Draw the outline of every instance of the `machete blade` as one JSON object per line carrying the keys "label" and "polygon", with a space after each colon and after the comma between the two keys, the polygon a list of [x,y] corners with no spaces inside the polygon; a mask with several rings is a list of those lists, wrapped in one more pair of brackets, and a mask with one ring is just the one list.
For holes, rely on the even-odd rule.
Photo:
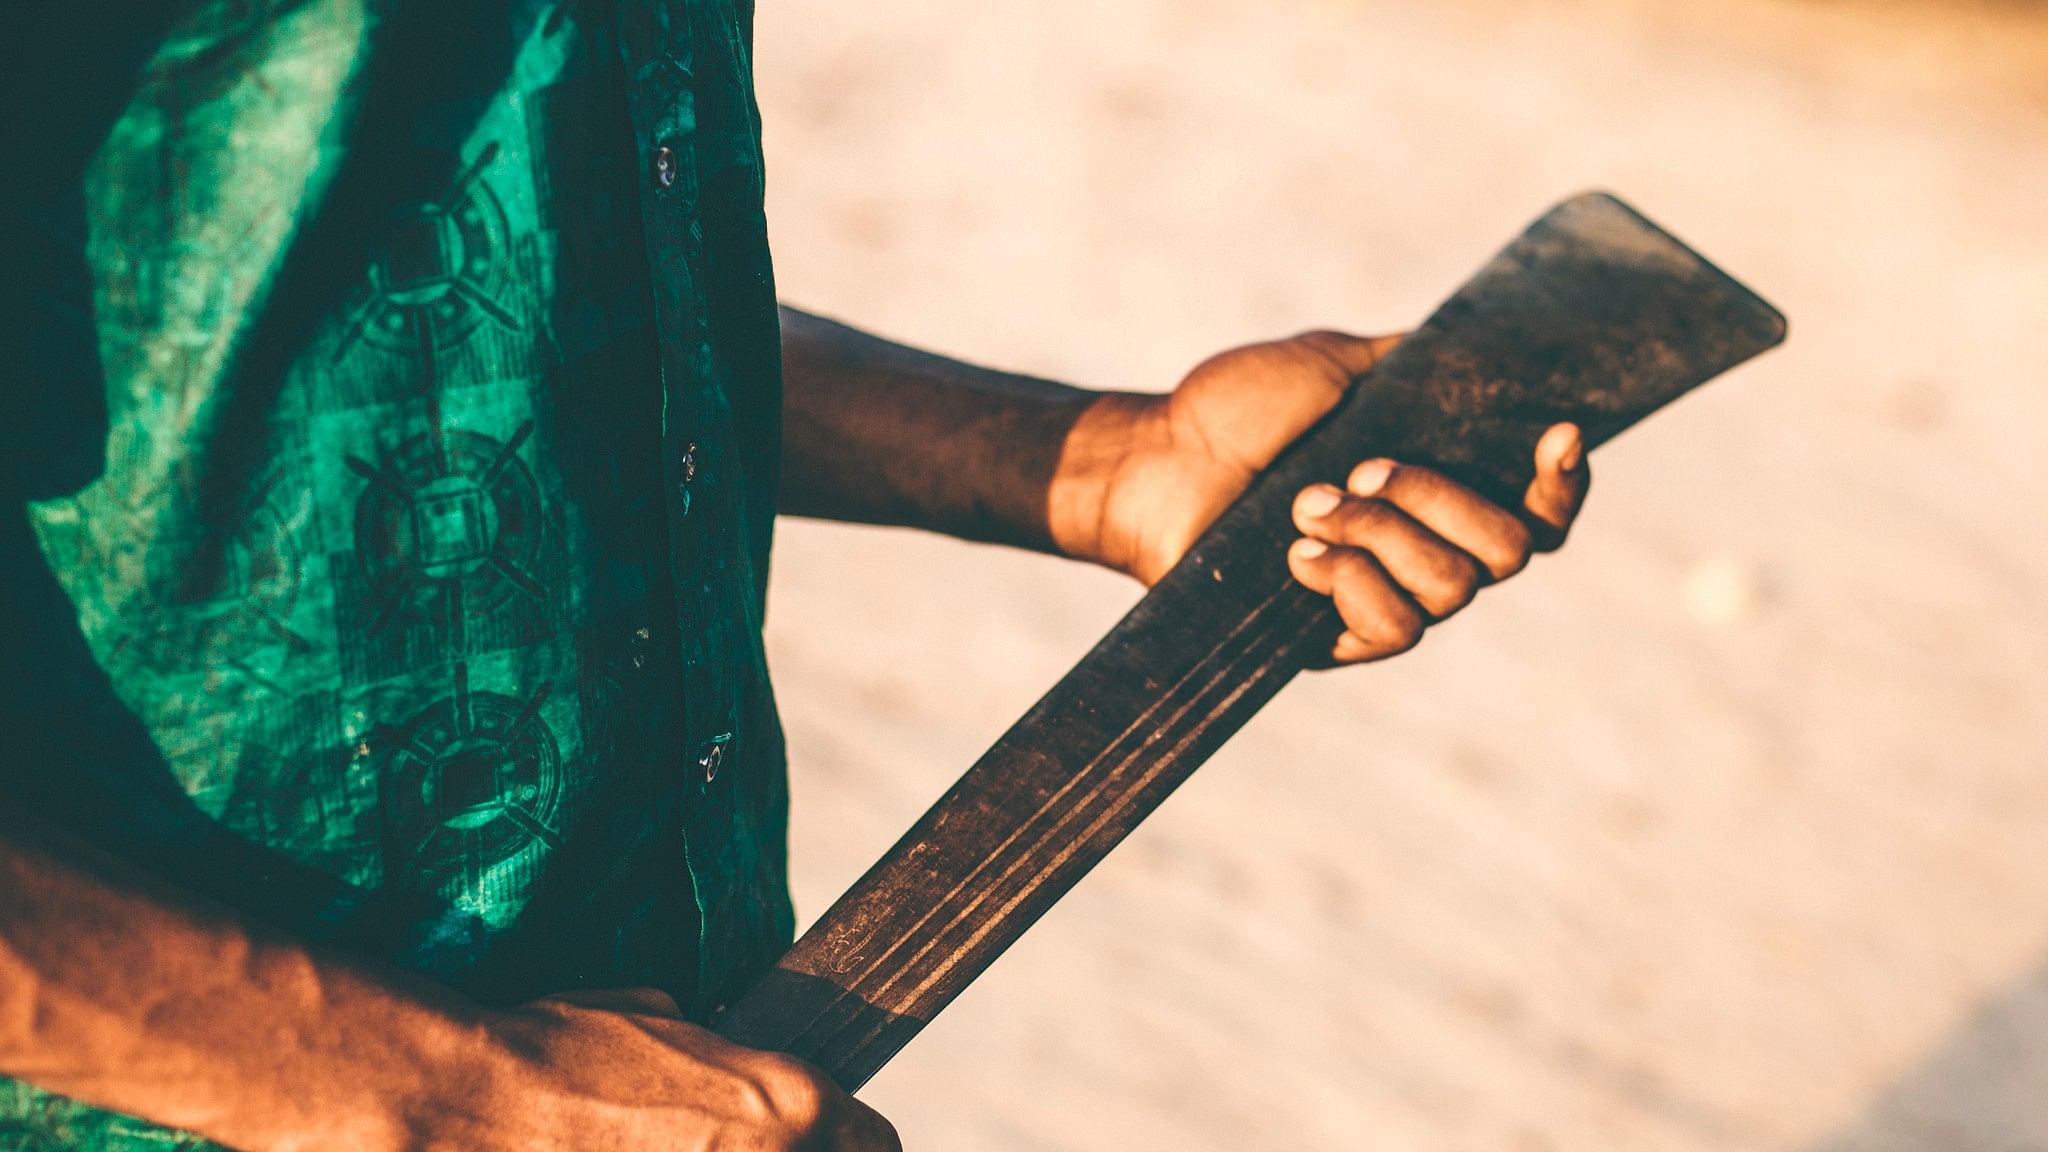
{"label": "machete blade", "polygon": [[1534,443],[1553,422],[1577,421],[1593,448],[1688,390],[1783,341],[1786,322],[1771,306],[1615,198],[1595,192],[1561,203],[1496,256],[1367,376],[1333,412],[1298,440],[1214,523],[1176,567],[968,771],[781,959],[773,970],[714,1023],[727,1038],[809,1059],[850,1091],[862,1084],[1306,665],[1326,653],[1341,627],[1329,602],[1292,581],[1285,563],[1292,497],[1307,483],[1341,482],[1358,460],[1381,455],[1435,466],[1513,508],[1532,477]]}

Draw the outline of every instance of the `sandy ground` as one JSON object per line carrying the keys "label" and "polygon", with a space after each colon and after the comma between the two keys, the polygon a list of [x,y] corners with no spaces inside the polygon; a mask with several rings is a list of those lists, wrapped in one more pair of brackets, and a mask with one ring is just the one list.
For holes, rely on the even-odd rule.
{"label": "sandy ground", "polygon": [[[958,355],[1096,385],[1157,390],[1215,348],[1316,325],[1391,331],[1413,323],[1533,214],[1582,187],[1614,188],[1774,299],[1794,322],[1788,348],[1719,382],[1602,453],[1593,505],[1574,544],[1392,664],[1298,683],[867,1090],[919,1150],[1554,1149],[2020,1152],[2048,1144],[2048,530],[2048,372],[2048,22],[2039,7],[1529,0],[764,0],[759,53],[780,272],[788,299]],[[783,535],[769,630],[794,752],[799,910],[813,916],[1135,599],[1134,585],[1056,561],[899,533],[796,523]]]}

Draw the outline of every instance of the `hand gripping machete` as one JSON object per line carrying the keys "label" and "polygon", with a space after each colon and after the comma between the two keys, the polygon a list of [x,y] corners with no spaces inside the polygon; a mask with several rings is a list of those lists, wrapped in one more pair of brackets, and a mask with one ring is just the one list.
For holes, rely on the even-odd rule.
{"label": "hand gripping machete", "polygon": [[1590,449],[1683,393],[1784,340],[1785,319],[1771,306],[1615,198],[1595,192],[1566,201],[1534,223],[1356,384],[1343,402],[1284,452],[1082,661],[1045,695],[713,1026],[733,1041],[803,1057],[851,1091],[869,1078],[1305,666],[1326,655],[1342,627],[1330,601],[1293,581],[1285,564],[1294,495],[1311,482],[1341,483],[1358,460],[1379,456],[1432,465],[1507,507],[1520,507],[1540,433],[1557,421],[1577,422]]}

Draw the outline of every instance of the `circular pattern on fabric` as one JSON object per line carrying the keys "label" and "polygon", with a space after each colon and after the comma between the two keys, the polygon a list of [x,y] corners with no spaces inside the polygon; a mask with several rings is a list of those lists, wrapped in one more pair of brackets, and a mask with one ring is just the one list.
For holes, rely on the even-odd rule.
{"label": "circular pattern on fabric", "polygon": [[480,176],[499,151],[493,143],[461,174],[440,201],[412,203],[399,209],[372,251],[368,293],[354,311],[336,358],[346,354],[358,341],[431,360],[439,350],[467,341],[487,318],[509,330],[520,327],[509,301],[514,295],[514,270],[510,267],[507,218],[503,206]]}
{"label": "circular pattern on fabric", "polygon": [[347,466],[368,481],[355,509],[355,551],[374,596],[373,633],[404,616],[432,616],[439,605],[451,619],[492,609],[514,595],[545,596],[535,571],[542,547],[543,523],[540,488],[517,452],[535,427],[529,419],[505,442],[470,431],[450,430],[409,438],[378,463],[347,456]]}
{"label": "circular pattern on fabric", "polygon": [[558,819],[564,778],[557,741],[539,713],[552,685],[543,682],[524,698],[469,688],[467,665],[456,665],[455,692],[419,712],[398,729],[380,777],[380,798],[391,844],[387,866],[421,888],[440,893],[456,887],[487,909],[492,902],[489,875],[494,867],[536,844],[559,847]]}

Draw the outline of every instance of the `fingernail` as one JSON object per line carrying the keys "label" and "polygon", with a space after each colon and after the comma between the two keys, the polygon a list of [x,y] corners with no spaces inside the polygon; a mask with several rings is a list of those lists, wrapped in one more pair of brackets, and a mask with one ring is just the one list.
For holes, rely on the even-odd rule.
{"label": "fingernail", "polygon": [[1370,496],[1380,491],[1386,484],[1394,468],[1394,463],[1389,460],[1373,460],[1360,465],[1351,475],[1348,488],[1355,494],[1361,496]]}
{"label": "fingernail", "polygon": [[1310,518],[1319,518],[1328,514],[1340,504],[1342,499],[1342,492],[1331,485],[1315,485],[1303,491],[1297,502],[1297,511],[1303,516]]}
{"label": "fingernail", "polygon": [[1569,443],[1559,461],[1561,470],[1567,472],[1575,471],[1582,461],[1584,452],[1582,436],[1578,429],[1574,427],[1570,434]]}
{"label": "fingernail", "polygon": [[1328,551],[1328,545],[1323,541],[1312,538],[1303,538],[1296,541],[1292,546],[1292,552],[1297,559],[1306,560],[1312,560],[1321,556]]}

